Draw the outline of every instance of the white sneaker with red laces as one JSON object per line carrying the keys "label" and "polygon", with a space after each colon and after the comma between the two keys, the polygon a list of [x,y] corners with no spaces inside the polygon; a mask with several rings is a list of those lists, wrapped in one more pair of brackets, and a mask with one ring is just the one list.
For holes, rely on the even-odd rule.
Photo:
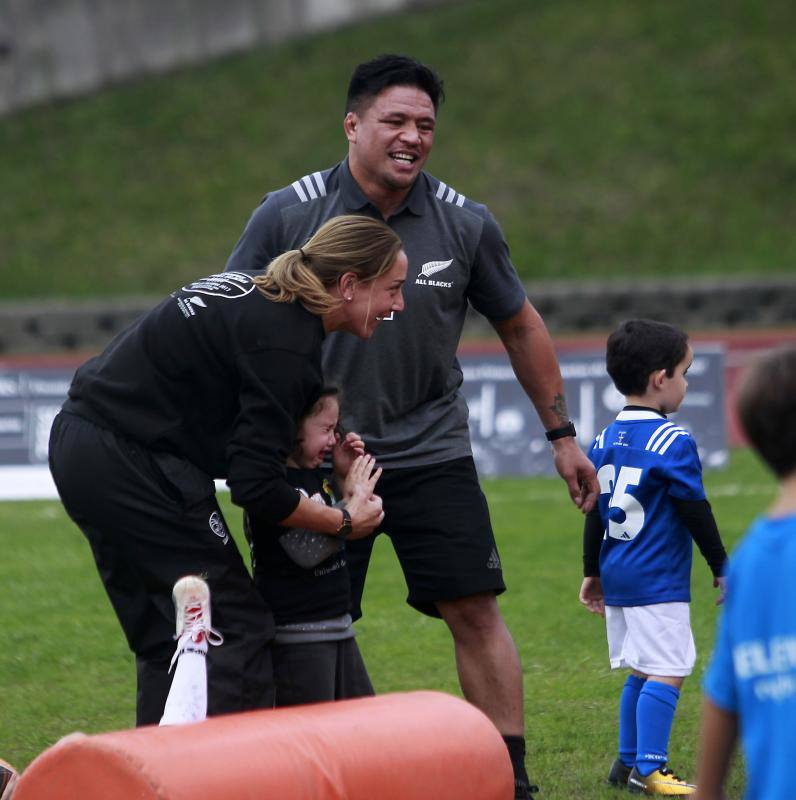
{"label": "white sneaker with red laces", "polygon": [[181,639],[185,636],[189,636],[193,642],[202,642],[205,637],[210,645],[219,645],[223,643],[223,636],[211,626],[210,593],[209,588],[205,580],[198,576],[189,575],[179,579],[175,584],[172,593],[176,614],[176,639]]}
{"label": "white sneaker with red laces", "polygon": [[170,673],[176,662],[176,669],[160,725],[171,725],[199,721],[206,719],[207,705],[207,684],[206,657],[209,645],[217,646],[223,643],[223,636],[212,627],[209,588],[205,580],[198,576],[187,575],[176,582],[172,592],[176,615],[176,632],[177,646],[169,667]]}

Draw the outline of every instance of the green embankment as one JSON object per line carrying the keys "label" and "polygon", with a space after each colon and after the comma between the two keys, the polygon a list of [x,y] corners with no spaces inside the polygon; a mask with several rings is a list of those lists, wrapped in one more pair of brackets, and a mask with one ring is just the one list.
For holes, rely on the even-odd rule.
{"label": "green embankment", "polygon": [[740,276],[786,274],[796,261],[796,150],[791,142],[796,124],[796,5],[786,0],[751,3],[746,0],[584,3],[577,0],[478,0],[384,18],[164,76],[149,77],[87,97],[37,108],[0,120],[0,255],[4,299],[164,293],[188,278],[221,269],[250,212],[264,192],[335,162],[345,151],[340,122],[345,88],[352,66],[382,51],[406,51],[438,67],[449,88],[429,169],[463,193],[488,203],[502,224],[523,277],[528,280],[641,276]]}

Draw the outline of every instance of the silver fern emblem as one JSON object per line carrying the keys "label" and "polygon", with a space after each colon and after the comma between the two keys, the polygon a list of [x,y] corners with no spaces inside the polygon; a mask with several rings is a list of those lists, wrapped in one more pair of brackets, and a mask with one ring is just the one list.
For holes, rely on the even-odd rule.
{"label": "silver fern emblem", "polygon": [[428,277],[449,267],[452,263],[453,259],[445,261],[430,261],[422,265],[420,273],[425,277]]}

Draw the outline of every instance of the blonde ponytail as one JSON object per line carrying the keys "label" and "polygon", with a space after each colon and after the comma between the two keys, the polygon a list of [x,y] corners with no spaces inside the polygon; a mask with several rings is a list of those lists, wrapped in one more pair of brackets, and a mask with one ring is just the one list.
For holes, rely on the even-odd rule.
{"label": "blonde ponytail", "polygon": [[312,314],[321,315],[329,313],[340,301],[331,296],[318,276],[306,264],[300,249],[288,251],[274,259],[269,265],[265,274],[254,278],[254,282],[262,294],[272,301],[285,303],[299,300]]}
{"label": "blonde ponytail", "polygon": [[286,252],[270,262],[265,274],[253,279],[259,291],[270,300],[277,302],[301,302],[310,312],[320,316],[328,313],[340,304],[340,300],[328,292],[345,272],[352,272],[363,282],[374,280],[389,269],[402,247],[399,237],[384,223],[369,217],[352,215],[331,218],[300,248]]}

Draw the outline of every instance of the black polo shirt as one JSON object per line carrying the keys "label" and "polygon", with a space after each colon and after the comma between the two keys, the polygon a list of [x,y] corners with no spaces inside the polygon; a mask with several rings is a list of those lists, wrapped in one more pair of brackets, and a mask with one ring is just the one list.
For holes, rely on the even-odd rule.
{"label": "black polo shirt", "polygon": [[[346,333],[330,334],[324,345],[323,365],[326,380],[343,387],[344,424],[362,434],[368,447],[385,466],[421,466],[470,455],[467,405],[459,390],[463,377],[456,355],[468,303],[490,320],[500,321],[517,314],[527,297],[510,259],[508,247],[498,225],[485,206],[472,201],[426,172],[421,173],[401,208],[386,222],[402,239],[409,263],[403,312],[381,323],[368,343]],[[362,214],[381,219],[378,209],[367,200],[344,161],[334,167],[305,176],[286,187],[267,195],[250,219],[227,264],[227,270],[264,268],[276,255],[304,244],[319,226],[332,217],[344,214]]]}

